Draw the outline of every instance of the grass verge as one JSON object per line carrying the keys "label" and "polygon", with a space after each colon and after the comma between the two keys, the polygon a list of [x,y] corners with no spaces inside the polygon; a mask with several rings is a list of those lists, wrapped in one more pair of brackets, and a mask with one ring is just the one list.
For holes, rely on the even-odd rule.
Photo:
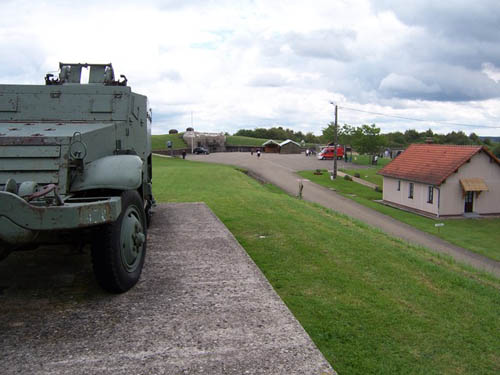
{"label": "grass verge", "polygon": [[179,133],[175,134],[152,135],[152,150],[166,150],[167,148],[166,144],[168,140],[172,141],[172,149],[181,149],[188,148],[188,146],[182,137],[183,133]]}
{"label": "grass verge", "polygon": [[[326,187],[333,188],[339,193],[359,203],[396,219],[423,231],[437,236],[449,242],[457,245],[479,254],[483,255],[495,260],[500,261],[500,232],[498,229],[500,226],[500,219],[496,218],[480,219],[441,219],[437,220],[425,217],[409,212],[383,205],[373,201],[382,199],[382,193],[351,181],[347,181],[340,178],[331,182],[328,172],[324,171],[323,175],[314,175],[313,171],[303,171],[299,173],[301,176]],[[439,222],[446,223],[443,227],[436,228],[434,225]],[[359,173],[366,173],[363,168]]]}
{"label": "grass verge", "polygon": [[361,179],[362,179],[375,184],[382,188],[383,184],[383,180],[382,176],[377,174],[377,171],[381,168],[374,168],[354,169],[350,169],[340,168],[340,172],[341,171],[350,175],[353,176],[357,173],[359,173]]}
{"label": "grass verge", "polygon": [[[352,161],[354,164],[371,166],[371,157],[372,156],[363,154],[364,155],[354,155]],[[388,164],[393,160],[389,158],[378,158],[377,167],[380,168]]]}
{"label": "grass verge", "polygon": [[405,374],[455,374],[459,373],[494,374],[500,372],[500,321],[498,314],[500,303],[500,281],[417,247],[410,246],[362,224],[317,205],[292,198],[271,185],[262,185],[231,167],[154,157],[154,195],[159,202],[204,201],[230,230],[247,251],[335,369],[342,374]]}

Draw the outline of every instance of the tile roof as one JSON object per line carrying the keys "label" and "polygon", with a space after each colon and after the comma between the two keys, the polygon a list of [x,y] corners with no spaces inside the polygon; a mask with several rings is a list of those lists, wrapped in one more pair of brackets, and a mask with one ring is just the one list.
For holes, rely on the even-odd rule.
{"label": "tile roof", "polygon": [[419,182],[434,185],[439,185],[462,165],[478,152],[484,151],[500,165],[500,161],[487,149],[483,146],[465,146],[451,145],[429,144],[412,144],[402,153],[377,173],[384,176]]}

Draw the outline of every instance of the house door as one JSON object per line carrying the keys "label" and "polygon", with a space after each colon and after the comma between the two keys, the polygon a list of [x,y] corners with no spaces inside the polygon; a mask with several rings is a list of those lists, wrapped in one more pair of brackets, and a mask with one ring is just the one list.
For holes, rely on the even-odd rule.
{"label": "house door", "polygon": [[465,197],[465,207],[464,209],[465,213],[472,212],[473,212],[473,202],[474,192],[472,191],[467,191]]}

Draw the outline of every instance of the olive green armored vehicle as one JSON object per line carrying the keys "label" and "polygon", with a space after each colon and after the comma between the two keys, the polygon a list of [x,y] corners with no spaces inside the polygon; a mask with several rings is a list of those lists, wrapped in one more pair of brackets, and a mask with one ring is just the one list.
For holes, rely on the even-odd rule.
{"label": "olive green armored vehicle", "polygon": [[[123,74],[117,81],[111,64],[86,64],[60,63],[58,77],[47,73],[44,85],[0,85],[0,259],[14,251],[34,249],[41,245],[68,244],[79,246],[90,244],[94,273],[99,284],[106,290],[116,293],[125,292],[135,285],[140,277],[146,253],[147,232],[152,206],[151,114],[146,97],[132,92]],[[88,82],[82,83],[82,68],[87,74]]]}

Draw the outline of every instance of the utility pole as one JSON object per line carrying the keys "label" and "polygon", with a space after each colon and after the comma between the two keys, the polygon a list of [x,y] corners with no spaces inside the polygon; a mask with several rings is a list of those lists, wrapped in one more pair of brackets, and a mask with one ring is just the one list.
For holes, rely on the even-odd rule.
{"label": "utility pole", "polygon": [[337,132],[338,126],[337,122],[338,114],[338,106],[332,102],[329,103],[335,106],[335,115],[334,136],[334,164],[331,179],[332,180],[336,179],[337,175],[337,141],[338,143],[337,136]]}

